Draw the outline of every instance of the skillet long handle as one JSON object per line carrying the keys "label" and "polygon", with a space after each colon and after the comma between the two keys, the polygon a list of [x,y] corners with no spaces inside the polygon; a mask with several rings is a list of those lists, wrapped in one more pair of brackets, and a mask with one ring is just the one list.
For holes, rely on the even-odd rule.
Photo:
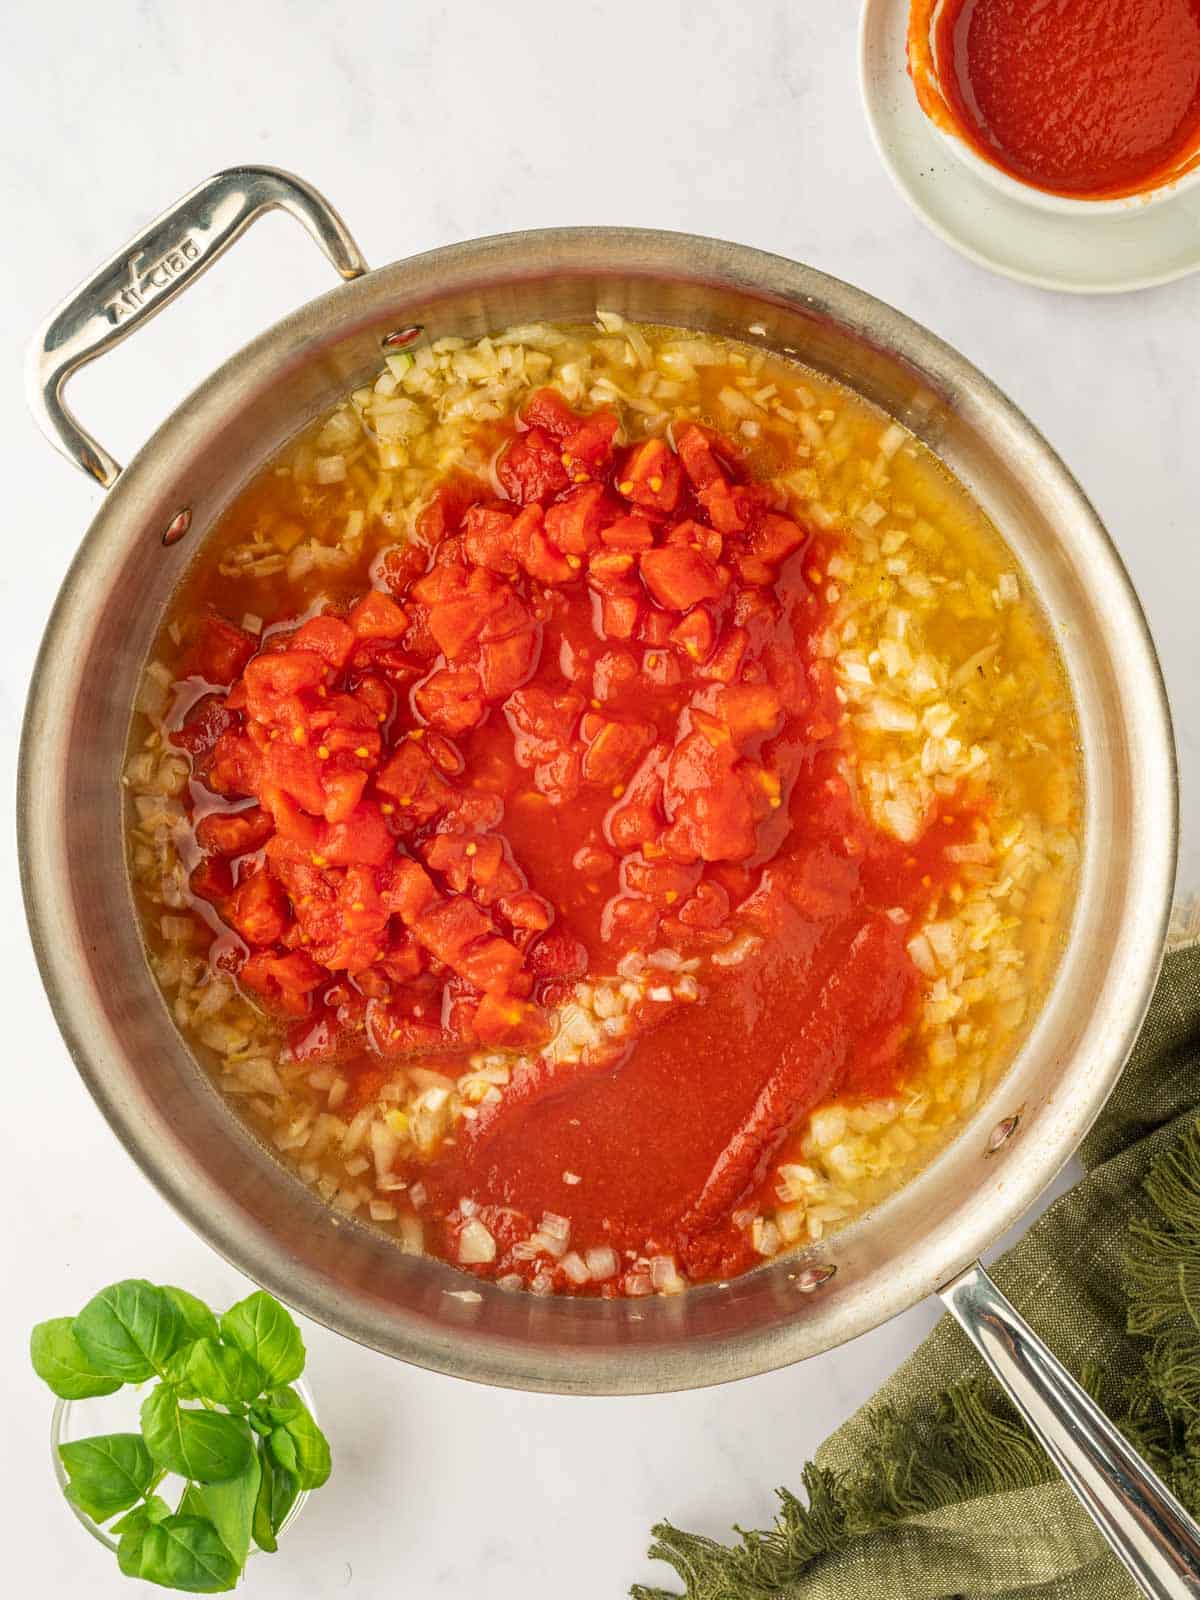
{"label": "skillet long handle", "polygon": [[159,311],[211,266],[255,219],[269,210],[282,209],[300,221],[345,280],[367,272],[366,263],[338,213],[317,191],[296,176],[274,168],[249,166],[228,169],[209,177],[154,220],[86,280],[52,312],[32,342],[27,363],[27,400],[49,441],[107,489],[122,470],[117,462],[78,422],[62,398],[63,387],[73,372],[113,347]]}
{"label": "skillet long handle", "polygon": [[939,1290],[941,1297],[1129,1573],[1151,1600],[1187,1600],[1200,1595],[1200,1527],[1020,1316],[979,1263],[974,1263]]}

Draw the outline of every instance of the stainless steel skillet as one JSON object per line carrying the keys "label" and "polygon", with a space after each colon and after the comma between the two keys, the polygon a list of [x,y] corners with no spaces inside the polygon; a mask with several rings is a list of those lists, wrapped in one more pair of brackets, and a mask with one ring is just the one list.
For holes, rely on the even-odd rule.
{"label": "stainless steel skillet", "polygon": [[[1032,1335],[974,1260],[1021,1214],[1075,1150],[1116,1081],[1144,1014],[1158,969],[1175,870],[1177,785],[1168,710],[1152,643],[1129,580],[1094,510],[1047,442],[983,376],[930,333],[864,293],[799,264],[713,239],[641,230],[557,229],[471,241],[369,272],[339,217],[307,184],[269,168],[239,168],[212,177],[151,224],[53,313],[31,351],[30,398],[47,436],[109,491],[82,543],[54,608],[33,679],[23,736],[19,801],[21,859],[30,929],[51,1003],[82,1076],[125,1147],[189,1222],[241,1269],[329,1327],[398,1358],[484,1383],[574,1393],[644,1393],[722,1382],[808,1357],[853,1337],[937,1290],[1019,1405],[1133,1574],[1156,1596],[1200,1593],[1200,1533]],[[224,506],[286,439],[377,368],[383,350],[420,336],[473,335],[525,320],[589,318],[599,304],[640,319],[706,329],[791,353],[848,384],[923,438],[974,493],[1029,574],[1057,635],[1077,706],[1087,797],[1079,899],[1054,985],[1017,1061],[955,1140],[913,1183],[817,1253],[778,1260],[735,1282],[637,1302],[543,1299],[472,1288],[442,1262],[400,1254],[389,1240],[327,1209],[235,1120],[176,1032],[143,959],[125,873],[119,771],[137,679],[169,595]],[[124,471],[76,422],[62,399],[66,378],[168,304],[263,211],[281,206],[303,222],[346,282],[278,323],[216,371],[162,426]]]}

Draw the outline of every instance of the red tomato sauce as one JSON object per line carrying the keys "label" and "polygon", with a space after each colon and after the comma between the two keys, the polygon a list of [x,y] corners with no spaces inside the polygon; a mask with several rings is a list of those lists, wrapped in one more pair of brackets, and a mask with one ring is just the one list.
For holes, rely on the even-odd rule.
{"label": "red tomato sauce", "polygon": [[[987,160],[1028,184],[1063,195],[1100,199],[1146,191],[1178,175],[1194,161],[1200,129],[1200,0],[944,0],[934,22],[937,88],[956,127]],[[929,2],[916,0],[910,37],[910,64],[921,92],[919,28],[928,36]],[[923,93],[922,100],[936,120],[945,121]]]}
{"label": "red tomato sauce", "polygon": [[[436,1249],[453,1261],[465,1221],[478,1216],[498,1241],[496,1259],[473,1270],[532,1279],[555,1263],[522,1250],[544,1212],[570,1219],[573,1249],[605,1245],[634,1258],[672,1253],[694,1280],[741,1271],[754,1260],[738,1212],[763,1195],[807,1111],[834,1097],[876,1097],[894,1091],[908,1072],[918,983],[905,932],[956,877],[945,848],[971,835],[972,805],[943,805],[915,845],[903,845],[867,821],[845,777],[846,721],[821,639],[830,618],[822,572],[835,540],[802,526],[776,483],[751,481],[734,444],[692,423],[667,440],[620,446],[615,413],[574,414],[549,389],[532,395],[495,463],[496,484],[449,480],[419,518],[418,542],[385,555],[375,590],[307,617],[277,620],[259,641],[215,613],[204,618],[184,667],[192,687],[172,739],[192,757],[193,889],[219,933],[211,957],[286,1028],[293,1058],[337,1061],[362,1104],[403,1066],[446,1058],[452,1076],[477,1049],[523,1052],[506,1089],[492,1102],[469,1108],[433,1159],[412,1165]],[[541,1053],[578,981],[665,950],[669,963],[645,968],[630,1030],[573,1061]],[[700,958],[690,983],[673,982],[670,963]]]}

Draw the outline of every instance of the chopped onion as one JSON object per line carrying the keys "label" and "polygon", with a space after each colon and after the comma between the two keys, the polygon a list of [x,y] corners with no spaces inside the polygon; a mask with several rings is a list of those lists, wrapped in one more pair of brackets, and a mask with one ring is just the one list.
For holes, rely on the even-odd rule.
{"label": "chopped onion", "polygon": [[571,1282],[578,1286],[591,1280],[590,1270],[581,1256],[576,1251],[571,1251],[562,1257],[560,1265],[564,1273]]}
{"label": "chopped onion", "polygon": [[464,1225],[459,1235],[458,1248],[458,1259],[463,1264],[482,1264],[494,1260],[497,1252],[495,1239],[488,1229],[476,1218],[471,1218]]}
{"label": "chopped onion", "polygon": [[596,1281],[604,1281],[616,1275],[619,1267],[619,1261],[615,1250],[608,1246],[599,1246],[588,1249],[584,1255],[590,1277]]}

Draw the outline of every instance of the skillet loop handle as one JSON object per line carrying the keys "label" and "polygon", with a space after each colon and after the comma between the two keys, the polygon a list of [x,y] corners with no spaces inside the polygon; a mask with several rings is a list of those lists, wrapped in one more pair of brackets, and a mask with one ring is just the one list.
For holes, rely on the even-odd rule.
{"label": "skillet loop handle", "polygon": [[344,280],[365,274],[367,265],[340,216],[316,190],[291,173],[267,167],[231,167],[207,179],[163,213],[103,265],[53,311],[31,345],[27,367],[28,399],[40,427],[52,444],[107,489],[122,471],[119,464],[77,421],[63,400],[63,387],[73,373],[123,340],[202,275],[258,216],[275,209],[284,210],[301,222]]}
{"label": "skillet loop handle", "polygon": [[1128,1572],[1150,1600],[1191,1600],[1200,1595],[1200,1527],[1014,1309],[979,1263],[975,1263],[938,1291],[943,1300]]}

